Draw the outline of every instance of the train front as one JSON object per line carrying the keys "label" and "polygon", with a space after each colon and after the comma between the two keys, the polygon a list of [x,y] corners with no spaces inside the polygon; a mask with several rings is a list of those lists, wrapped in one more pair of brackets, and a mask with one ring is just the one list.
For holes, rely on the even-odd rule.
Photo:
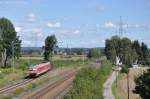
{"label": "train front", "polygon": [[38,71],[37,70],[37,66],[32,66],[30,67],[29,68],[29,76],[31,77],[35,77],[36,76]]}

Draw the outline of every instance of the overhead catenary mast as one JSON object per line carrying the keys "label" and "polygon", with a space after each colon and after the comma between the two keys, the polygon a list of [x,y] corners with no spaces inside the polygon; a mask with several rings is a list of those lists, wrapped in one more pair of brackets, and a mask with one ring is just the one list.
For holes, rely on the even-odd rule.
{"label": "overhead catenary mast", "polygon": [[123,35],[123,25],[122,16],[120,16],[119,27],[119,36],[122,37]]}

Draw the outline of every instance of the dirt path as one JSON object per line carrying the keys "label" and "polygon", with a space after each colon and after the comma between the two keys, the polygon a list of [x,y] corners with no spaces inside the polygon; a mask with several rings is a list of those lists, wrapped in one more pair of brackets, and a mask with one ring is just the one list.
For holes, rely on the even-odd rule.
{"label": "dirt path", "polygon": [[112,93],[112,85],[115,80],[117,75],[119,74],[117,73],[114,71],[113,71],[112,75],[108,78],[104,84],[103,89],[104,87],[103,93],[104,99],[115,99],[113,94]]}

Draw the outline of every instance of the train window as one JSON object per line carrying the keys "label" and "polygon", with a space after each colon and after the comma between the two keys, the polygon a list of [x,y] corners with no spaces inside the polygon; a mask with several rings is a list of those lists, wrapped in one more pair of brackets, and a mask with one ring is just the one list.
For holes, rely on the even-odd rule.
{"label": "train window", "polygon": [[30,67],[29,70],[32,70],[30,71],[35,70],[36,70],[36,67],[34,66]]}

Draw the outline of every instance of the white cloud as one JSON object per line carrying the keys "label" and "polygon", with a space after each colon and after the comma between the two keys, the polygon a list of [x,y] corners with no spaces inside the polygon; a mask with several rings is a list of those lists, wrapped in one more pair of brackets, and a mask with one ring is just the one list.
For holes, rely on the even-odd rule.
{"label": "white cloud", "polygon": [[79,35],[81,33],[80,30],[58,30],[57,33],[61,33],[62,35],[67,36]]}
{"label": "white cloud", "polygon": [[96,24],[96,27],[99,29],[112,29],[118,27],[116,25],[111,22],[106,22],[103,24]]}
{"label": "white cloud", "polygon": [[105,43],[105,40],[100,41],[103,43]]}
{"label": "white cloud", "polygon": [[27,4],[27,1],[25,0],[0,0],[0,4]]}
{"label": "white cloud", "polygon": [[32,28],[31,31],[34,32],[42,32],[42,29],[40,28]]}
{"label": "white cloud", "polygon": [[35,22],[36,20],[36,15],[33,13],[29,13],[27,16],[27,21],[31,22]]}
{"label": "white cloud", "polygon": [[109,29],[116,28],[116,25],[111,22],[108,22],[104,23],[104,24],[100,26],[100,28]]}
{"label": "white cloud", "polygon": [[43,33],[39,32],[38,34],[37,32],[37,36],[40,38],[42,38],[44,36]]}
{"label": "white cloud", "polygon": [[75,34],[80,34],[80,31],[78,30],[76,30],[72,33]]}
{"label": "white cloud", "polygon": [[19,26],[16,26],[15,29],[16,32],[18,33],[22,32],[23,28]]}
{"label": "white cloud", "polygon": [[22,46],[27,47],[32,47],[33,46],[33,42],[28,40],[27,42],[27,40],[23,40],[22,42]]}
{"label": "white cloud", "polygon": [[61,27],[61,23],[60,22],[52,23],[50,22],[46,25],[50,28],[60,28]]}

